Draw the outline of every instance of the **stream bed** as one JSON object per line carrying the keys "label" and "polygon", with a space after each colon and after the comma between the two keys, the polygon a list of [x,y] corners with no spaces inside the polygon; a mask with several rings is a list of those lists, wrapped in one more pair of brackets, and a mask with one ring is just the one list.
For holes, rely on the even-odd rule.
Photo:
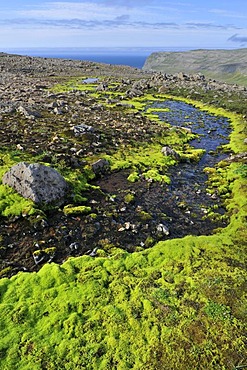
{"label": "stream bed", "polygon": [[[169,169],[170,184],[155,182],[150,182],[144,179],[134,183],[127,181],[130,170],[124,170],[104,175],[93,182],[99,188],[91,189],[84,195],[87,199],[87,205],[91,207],[90,214],[71,215],[67,216],[60,210],[50,211],[45,219],[36,219],[33,224],[28,218],[22,218],[14,222],[6,222],[1,226],[2,244],[7,247],[1,248],[1,263],[0,270],[8,268],[8,277],[21,270],[28,271],[37,271],[45,262],[50,261],[61,263],[71,256],[77,256],[85,254],[96,256],[100,248],[107,255],[116,247],[132,252],[145,248],[151,248],[157,241],[183,237],[187,235],[209,235],[217,228],[226,226],[226,221],[218,217],[214,221],[206,216],[208,208],[213,208],[222,216],[225,211],[220,198],[216,194],[212,195],[207,193],[207,176],[202,169],[206,167],[212,167],[227,156],[219,147],[227,143],[231,129],[229,121],[225,118],[212,115],[180,101],[166,100],[168,101],[151,103],[152,108],[169,108],[169,111],[157,111],[161,120],[175,127],[186,127],[199,136],[190,142],[193,147],[206,150],[199,162],[180,162]],[[56,252],[51,255],[43,253],[44,248],[51,248]],[[41,250],[42,259],[35,258],[35,252]]]}
{"label": "stream bed", "polygon": [[[207,176],[203,171],[205,167],[212,167],[226,157],[220,147],[228,142],[231,130],[228,119],[210,114],[184,102],[170,100],[162,102],[156,102],[146,108],[151,107],[155,113],[155,108],[170,108],[167,112],[156,111],[160,119],[175,127],[186,127],[199,137],[190,141],[190,145],[197,149],[202,149],[206,151],[198,162],[182,162],[170,168],[168,175],[172,181],[169,185],[155,182],[149,183],[145,180],[132,184],[127,181],[128,171],[122,171],[108,175],[95,182],[107,194],[113,194],[111,201],[105,199],[100,203],[109,213],[109,225],[101,230],[101,238],[107,242],[121,247],[131,252],[135,250],[135,246],[148,247],[152,246],[155,242],[172,238],[183,237],[187,235],[209,235],[217,228],[226,226],[226,221],[217,216],[215,221],[207,217],[208,209],[215,209],[215,213],[222,215],[226,212],[220,198],[215,194],[211,195],[207,193]],[[128,193],[135,193],[135,200],[126,205],[123,197]],[[101,225],[106,224],[102,219]]]}

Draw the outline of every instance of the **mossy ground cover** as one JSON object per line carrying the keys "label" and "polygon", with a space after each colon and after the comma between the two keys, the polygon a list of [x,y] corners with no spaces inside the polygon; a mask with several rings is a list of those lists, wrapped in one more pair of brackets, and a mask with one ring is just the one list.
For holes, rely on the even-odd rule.
{"label": "mossy ground cover", "polygon": [[245,337],[244,327],[245,313],[244,286],[246,276],[244,270],[244,248],[245,239],[243,218],[244,214],[234,215],[228,228],[213,236],[189,237],[159,243],[153,248],[144,252],[129,254],[121,251],[110,258],[99,258],[83,257],[71,259],[61,266],[54,264],[46,265],[36,274],[22,273],[10,279],[0,279],[1,303],[1,369],[7,369],[108,369],[170,369],[234,369],[243,362],[245,351],[244,341]]}
{"label": "mossy ground cover", "polygon": [[[114,252],[106,256],[103,251],[99,249],[99,257],[84,256],[70,259],[60,266],[54,263],[46,264],[38,273],[20,273],[10,279],[4,278],[0,280],[0,325],[1,329],[0,352],[0,368],[4,370],[45,369],[84,369],[88,370],[109,369],[123,370],[130,369],[225,370],[233,370],[247,365],[245,344],[246,302],[245,292],[246,272],[246,178],[243,162],[232,163],[222,162],[214,169],[207,169],[209,176],[209,191],[218,189],[224,197],[230,223],[226,228],[218,230],[214,235],[197,237],[193,236],[159,242],[153,248],[130,254],[119,248],[113,248]],[[163,174],[171,159],[160,156],[160,146],[168,143],[156,141],[148,146],[143,145],[139,153],[134,147],[121,149],[114,154],[113,166],[133,168],[133,178],[138,178],[140,172],[156,170]],[[244,150],[244,122],[241,116],[211,107],[211,113],[228,115],[231,120],[233,129],[228,148],[237,153]],[[74,171],[67,175],[80,192],[86,184],[85,178],[79,178]],[[79,208],[69,208],[75,218],[78,212],[91,211],[83,207]],[[6,168],[20,159],[19,157],[5,159]],[[183,133],[174,131],[172,135],[182,135],[180,145],[187,145]],[[194,101],[202,109],[210,109]]]}

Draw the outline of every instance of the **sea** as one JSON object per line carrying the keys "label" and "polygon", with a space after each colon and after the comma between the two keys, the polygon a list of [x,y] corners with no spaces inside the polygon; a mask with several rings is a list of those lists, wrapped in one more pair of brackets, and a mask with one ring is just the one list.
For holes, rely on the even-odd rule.
{"label": "sea", "polygon": [[184,47],[154,47],[122,48],[70,48],[72,47],[60,48],[55,47],[53,48],[8,48],[0,51],[7,53],[37,57],[56,58],[91,61],[116,65],[125,65],[141,69],[149,55],[154,52],[169,51],[186,51],[195,49],[196,48]]}

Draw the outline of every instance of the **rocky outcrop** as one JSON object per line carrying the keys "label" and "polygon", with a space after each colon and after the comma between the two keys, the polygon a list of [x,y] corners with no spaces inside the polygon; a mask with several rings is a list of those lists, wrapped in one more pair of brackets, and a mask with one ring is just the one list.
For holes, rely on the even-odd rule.
{"label": "rocky outcrop", "polygon": [[4,174],[2,181],[4,185],[10,186],[13,188],[21,195],[25,198],[30,199],[36,203],[43,203],[47,204],[55,202],[58,204],[61,204],[68,190],[68,185],[64,178],[54,169],[50,167],[35,163],[33,164],[29,164],[25,162],[21,162],[11,168],[8,172]]}

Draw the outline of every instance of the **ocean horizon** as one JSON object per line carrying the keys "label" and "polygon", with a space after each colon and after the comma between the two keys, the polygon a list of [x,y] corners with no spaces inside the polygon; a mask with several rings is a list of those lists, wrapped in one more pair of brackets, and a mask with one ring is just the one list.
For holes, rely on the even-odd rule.
{"label": "ocean horizon", "polygon": [[[170,52],[195,50],[200,48],[193,47],[131,47],[127,48],[123,47],[107,48],[97,48],[93,47],[81,48],[66,47],[62,48],[57,47],[53,48],[35,47],[31,48],[5,48],[2,52],[28,56],[48,58],[58,58],[65,59],[89,61],[109,64],[118,65],[125,65],[141,69],[149,55],[154,52],[161,52],[163,51]],[[204,49],[223,49],[221,48],[209,48]]]}

